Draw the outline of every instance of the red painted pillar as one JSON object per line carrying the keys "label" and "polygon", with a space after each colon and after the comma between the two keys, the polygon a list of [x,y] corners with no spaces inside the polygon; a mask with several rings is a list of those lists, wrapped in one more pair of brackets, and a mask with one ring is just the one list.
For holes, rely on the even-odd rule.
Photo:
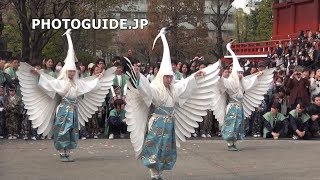
{"label": "red painted pillar", "polygon": [[278,19],[278,10],[275,6],[274,8],[275,3],[274,2],[272,9],[272,13],[273,17],[272,22],[273,20],[272,24],[273,22],[272,33],[272,37],[276,36],[278,33],[278,22],[279,24]]}
{"label": "red painted pillar", "polygon": [[315,13],[317,13],[315,15],[316,19],[315,17],[316,22],[315,22],[318,27],[315,27],[319,29],[317,30],[320,31],[320,1],[319,3],[320,0],[314,0]]}

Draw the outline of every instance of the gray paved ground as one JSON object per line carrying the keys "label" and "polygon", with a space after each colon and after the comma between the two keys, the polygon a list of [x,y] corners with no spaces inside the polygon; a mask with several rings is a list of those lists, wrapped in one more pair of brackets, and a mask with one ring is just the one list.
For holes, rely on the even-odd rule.
{"label": "gray paved ground", "polygon": [[[320,146],[320,141],[265,140],[249,140],[241,142],[238,146],[243,151],[235,152],[230,152],[226,151],[226,146],[224,142],[220,140],[188,140],[178,152],[178,159],[175,167],[172,172],[164,172],[164,179],[208,180],[211,179],[250,179],[254,180],[263,179],[294,179],[301,180],[320,179],[320,158],[319,154]],[[130,143],[128,139],[121,139],[112,140],[100,139],[98,140],[80,140],[78,148],[73,154],[76,162],[72,163],[63,163],[58,160],[58,155],[54,148],[51,140],[32,141],[14,140],[0,140],[0,180],[8,180],[62,179],[107,180],[140,180],[149,179],[149,172],[142,166],[140,162],[134,159],[133,151]]]}

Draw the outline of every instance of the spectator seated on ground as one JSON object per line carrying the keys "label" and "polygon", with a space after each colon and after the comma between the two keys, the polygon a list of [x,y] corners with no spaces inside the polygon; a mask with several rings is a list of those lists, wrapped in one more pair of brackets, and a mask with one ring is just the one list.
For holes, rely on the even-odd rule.
{"label": "spectator seated on ground", "polygon": [[279,111],[281,107],[282,106],[278,103],[273,103],[271,106],[271,110],[263,115],[263,127],[264,125],[263,133],[263,137],[266,138],[272,138],[277,139],[284,136],[285,125],[285,121],[286,117],[277,111]]}
{"label": "spectator seated on ground", "polygon": [[308,130],[309,126],[309,122],[310,116],[306,113],[305,108],[305,104],[301,103],[297,104],[296,108],[290,111],[289,114],[289,119],[290,123],[289,126],[289,130],[288,135],[293,136],[291,137],[295,140],[300,139],[306,139],[310,137],[311,135],[309,131]]}
{"label": "spectator seated on ground", "polygon": [[114,102],[114,109],[110,111],[110,114],[108,120],[109,128],[110,136],[109,134],[109,139],[113,139],[115,134],[120,134],[120,138],[124,138],[125,132],[126,134],[125,109],[124,111],[125,102],[121,99],[116,99]]}

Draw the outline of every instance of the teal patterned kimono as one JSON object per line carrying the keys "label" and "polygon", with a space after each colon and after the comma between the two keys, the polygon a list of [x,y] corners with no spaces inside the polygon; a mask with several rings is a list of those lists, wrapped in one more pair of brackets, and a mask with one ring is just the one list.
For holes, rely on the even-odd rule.
{"label": "teal patterned kimono", "polygon": [[244,126],[244,117],[243,108],[241,102],[238,100],[234,99],[231,98],[230,102],[229,100],[229,108],[227,111],[224,122],[222,132],[221,130],[222,135],[222,138],[227,141],[232,141],[234,142],[238,140],[242,140],[243,139],[245,135]]}
{"label": "teal patterned kimono", "polygon": [[141,155],[143,164],[147,167],[156,169],[157,171],[170,170],[172,169],[176,161],[177,157],[176,142],[175,137],[174,118],[172,114],[173,112],[173,107],[168,107],[160,106],[155,109],[153,115],[155,118],[149,132],[146,137]]}
{"label": "teal patterned kimono", "polygon": [[180,83],[174,84],[171,91],[166,91],[167,94],[165,96],[161,96],[159,89],[151,86],[147,78],[141,75],[140,74],[140,78],[137,82],[137,88],[145,103],[150,107],[150,111],[151,117],[148,122],[148,130],[147,134],[144,139],[144,143],[141,150],[140,157],[144,166],[148,167],[152,171],[158,171],[159,174],[164,170],[171,170],[174,166],[177,159],[176,139],[175,128],[175,124],[174,111],[175,103],[179,103],[187,99],[197,86],[195,78],[190,78],[185,80]]}
{"label": "teal patterned kimono", "polygon": [[52,131],[54,138],[54,145],[57,150],[64,150],[75,149],[77,146],[77,141],[79,137],[78,110],[77,97],[81,98],[82,95],[89,92],[95,88],[99,81],[98,77],[90,81],[84,81],[81,79],[77,79],[72,82],[64,80],[56,79],[47,79],[47,77],[40,73],[39,85],[45,93],[54,98],[57,94],[61,97],[61,101],[56,110],[56,114],[53,126]]}
{"label": "teal patterned kimono", "polygon": [[61,150],[74,149],[77,147],[77,141],[79,137],[78,120],[77,103],[76,99],[73,99],[63,98],[58,108],[53,128],[54,142],[54,146],[57,150]]}
{"label": "teal patterned kimono", "polygon": [[[228,95],[229,99],[227,110],[222,128],[221,135],[222,133],[222,138],[228,142],[229,143],[234,143],[238,140],[242,140],[243,139],[245,135],[245,131],[244,126],[245,126],[244,119],[245,119],[242,102],[243,104],[244,95],[245,91],[250,90],[257,82],[257,76],[252,76],[251,78],[243,79],[241,81],[237,78],[234,78],[232,74],[231,74],[229,78],[221,78],[224,86]],[[234,75],[237,76],[239,75]]]}

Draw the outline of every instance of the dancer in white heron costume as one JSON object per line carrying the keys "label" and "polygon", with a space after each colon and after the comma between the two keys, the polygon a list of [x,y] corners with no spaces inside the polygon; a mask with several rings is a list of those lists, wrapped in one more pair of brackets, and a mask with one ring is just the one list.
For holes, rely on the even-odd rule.
{"label": "dancer in white heron costume", "polygon": [[56,79],[40,71],[25,63],[21,63],[17,73],[21,87],[23,97],[22,98],[30,120],[32,121],[33,128],[38,128],[37,133],[40,134],[46,135],[52,130],[54,137],[54,146],[60,153],[60,159],[64,162],[69,162],[74,160],[70,157],[70,149],[76,149],[80,125],[80,124],[84,126],[90,117],[97,111],[99,106],[101,106],[113,82],[115,67],[113,67],[98,76],[79,79],[77,73],[75,62],[77,61],[74,50],[70,34],[72,30],[68,29],[65,34],[67,36],[68,44],[68,52],[65,60],[65,64],[62,69],[58,78]]}
{"label": "dancer in white heron costume", "polygon": [[160,36],[163,43],[163,55],[161,65],[158,74],[150,84],[148,79],[137,71],[131,74],[131,81],[135,84],[128,83],[129,90],[127,96],[126,114],[128,129],[131,132],[130,137],[137,158],[141,158],[144,165],[150,169],[152,179],[162,179],[161,174],[163,170],[171,170],[176,162],[177,155],[176,146],[179,146],[179,141],[185,141],[186,137],[190,137],[191,133],[195,132],[194,128],[198,127],[198,122],[202,122],[202,116],[206,116],[206,111],[210,104],[213,97],[212,88],[213,84],[218,81],[219,63],[215,64],[195,73],[187,78],[180,81],[174,84],[173,79],[173,75],[169,47],[165,35],[168,29],[163,27],[154,41],[153,47]]}
{"label": "dancer in white heron costume", "polygon": [[266,93],[270,86],[273,80],[273,73],[275,69],[267,69],[263,71],[259,72],[255,74],[243,77],[243,68],[241,67],[235,54],[231,48],[231,41],[226,47],[230,53],[232,57],[233,61],[233,66],[231,74],[228,78],[221,77],[220,81],[214,87],[214,97],[212,107],[213,112],[219,123],[222,128],[221,134],[223,139],[227,141],[229,151],[236,151],[238,150],[235,144],[237,140],[242,140],[244,136],[244,119],[252,114],[251,113],[259,106],[264,98],[264,94]]}

